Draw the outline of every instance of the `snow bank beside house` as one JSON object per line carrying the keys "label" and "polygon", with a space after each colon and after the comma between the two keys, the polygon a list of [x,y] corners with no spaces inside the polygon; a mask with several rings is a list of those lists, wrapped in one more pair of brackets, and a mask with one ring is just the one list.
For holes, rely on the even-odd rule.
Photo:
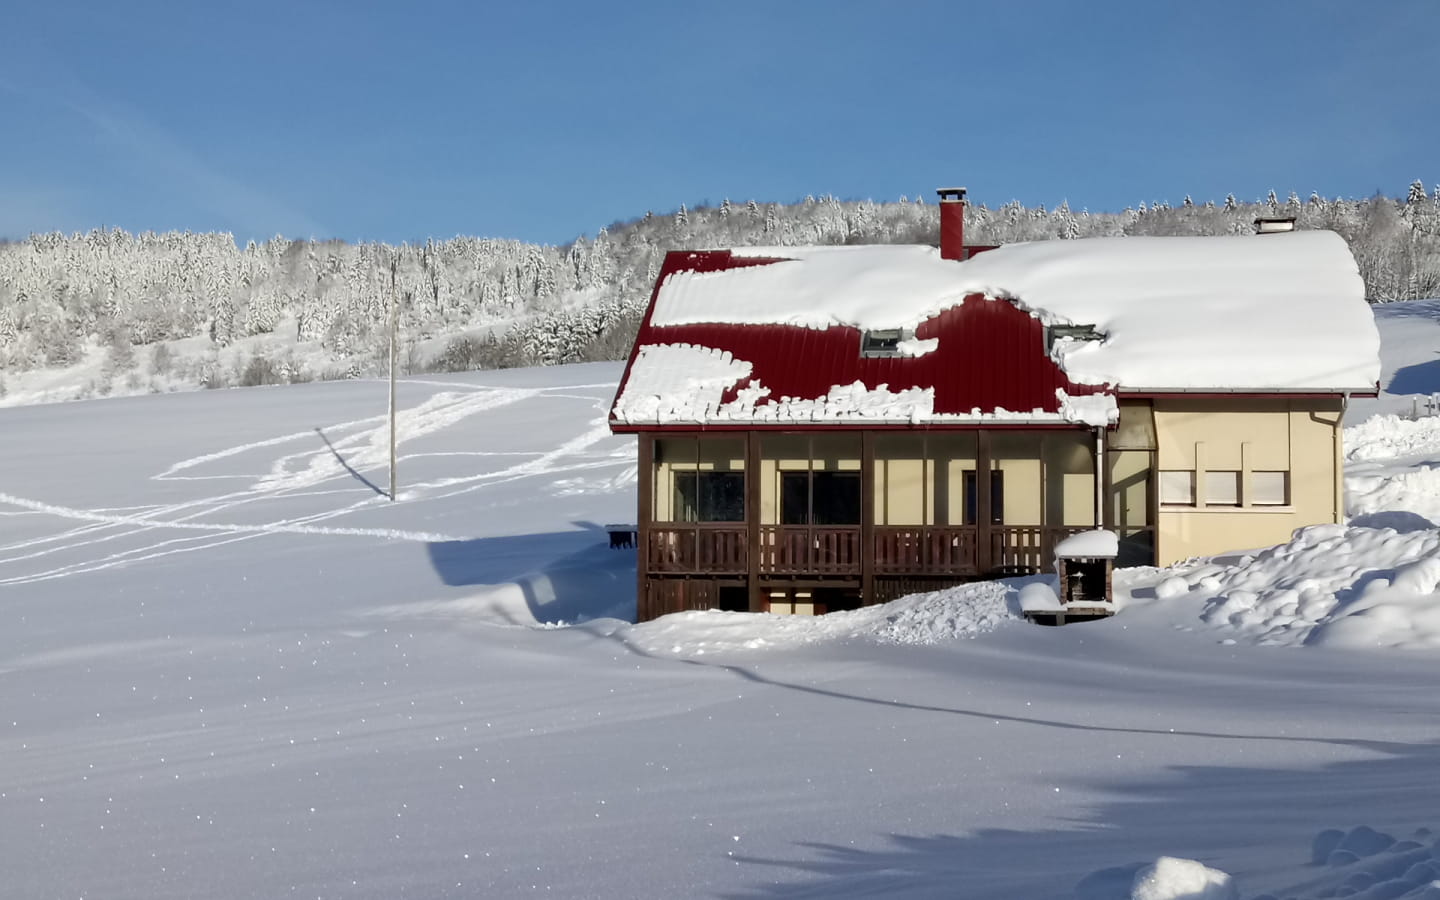
{"label": "snow bank beside house", "polygon": [[1152,588],[1161,602],[1185,596],[1202,603],[1200,618],[1227,639],[1284,646],[1325,645],[1358,648],[1440,648],[1440,533],[1430,529],[1404,533],[1389,528],[1320,525],[1298,530],[1291,541],[1241,558],[1229,565],[1211,561],[1176,568]]}
{"label": "snow bank beside house", "polygon": [[934,592],[912,595],[885,604],[813,617],[708,611],[671,614],[624,630],[626,642],[646,652],[665,655],[691,656],[738,651],[779,649],[811,644],[849,640],[865,640],[894,645],[926,645],[973,637],[1024,620],[1018,615],[1017,582],[978,582]]}

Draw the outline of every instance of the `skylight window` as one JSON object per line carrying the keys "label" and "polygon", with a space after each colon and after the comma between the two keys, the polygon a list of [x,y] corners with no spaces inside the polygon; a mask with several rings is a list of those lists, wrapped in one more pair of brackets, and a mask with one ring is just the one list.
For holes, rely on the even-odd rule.
{"label": "skylight window", "polygon": [[903,329],[880,329],[863,331],[861,339],[861,357],[896,357],[900,355],[899,348],[900,342],[907,337]]}
{"label": "skylight window", "polygon": [[1062,340],[1085,341],[1101,341],[1105,337],[1092,325],[1063,324],[1047,326],[1045,330],[1046,350],[1047,355],[1053,352],[1055,345]]}

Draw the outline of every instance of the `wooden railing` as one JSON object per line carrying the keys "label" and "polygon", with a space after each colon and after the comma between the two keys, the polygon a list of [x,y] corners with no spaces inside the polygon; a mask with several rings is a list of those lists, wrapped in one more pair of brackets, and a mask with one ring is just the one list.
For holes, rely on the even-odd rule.
{"label": "wooden railing", "polygon": [[[878,575],[984,575],[979,566],[977,530],[974,526],[875,526],[873,530],[873,572]],[[749,561],[748,528],[742,523],[670,523],[649,526],[644,549],[647,571],[666,574],[746,574]],[[761,573],[796,575],[859,575],[862,569],[860,527],[761,525],[757,567]],[[1053,563],[1053,549],[1058,542],[1089,527],[995,526],[990,529],[989,572],[1047,571]]]}
{"label": "wooden railing", "polygon": [[874,571],[880,575],[903,574],[969,575],[977,574],[976,528],[972,526],[875,526],[874,531]]}
{"label": "wooden railing", "polygon": [[650,526],[645,549],[647,570],[656,573],[691,573],[742,574],[747,571],[748,530],[743,523],[698,523],[678,525],[667,524]]}
{"label": "wooden railing", "polygon": [[1020,526],[1002,526],[993,527],[991,534],[991,567],[995,570],[1040,572],[1052,568],[1054,547],[1067,536],[1089,530],[1095,526],[1071,527]]}
{"label": "wooden railing", "polygon": [[762,525],[759,568],[764,573],[840,575],[859,574],[861,567],[860,527]]}

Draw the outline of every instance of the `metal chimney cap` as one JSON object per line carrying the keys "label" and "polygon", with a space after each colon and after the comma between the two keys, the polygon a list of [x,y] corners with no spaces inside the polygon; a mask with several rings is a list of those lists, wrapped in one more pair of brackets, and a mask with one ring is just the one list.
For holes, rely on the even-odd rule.
{"label": "metal chimney cap", "polygon": [[966,198],[967,188],[963,187],[950,187],[935,190],[941,202],[964,202]]}
{"label": "metal chimney cap", "polygon": [[1286,217],[1258,217],[1253,222],[1256,234],[1266,234],[1290,232],[1295,230],[1296,216]]}

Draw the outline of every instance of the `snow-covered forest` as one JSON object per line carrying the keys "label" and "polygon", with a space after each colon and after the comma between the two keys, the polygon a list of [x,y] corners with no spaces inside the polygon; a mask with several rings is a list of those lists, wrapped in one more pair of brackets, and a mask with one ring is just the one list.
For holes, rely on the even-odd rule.
{"label": "snow-covered forest", "polygon": [[[404,372],[449,371],[622,358],[627,349],[665,251],[675,248],[848,243],[938,243],[937,207],[921,198],[880,202],[808,197],[795,204],[722,202],[618,223],[564,247],[467,237],[402,246],[277,238],[239,248],[229,234],[129,233],[116,229],[68,235],[52,233],[0,244],[0,392],[57,369],[84,371],[85,383],[70,396],[367,376],[383,371],[388,347],[388,304],[392,290],[399,299],[400,360]],[[1300,229],[1333,229],[1349,240],[1374,303],[1440,295],[1440,188],[1415,181],[1402,200],[1378,195],[1361,200],[1271,195],[1257,202],[1142,203],[1117,213],[1093,213],[1068,207],[973,204],[967,215],[967,242],[978,244],[1120,235],[1247,234],[1258,215],[1295,215]]]}

